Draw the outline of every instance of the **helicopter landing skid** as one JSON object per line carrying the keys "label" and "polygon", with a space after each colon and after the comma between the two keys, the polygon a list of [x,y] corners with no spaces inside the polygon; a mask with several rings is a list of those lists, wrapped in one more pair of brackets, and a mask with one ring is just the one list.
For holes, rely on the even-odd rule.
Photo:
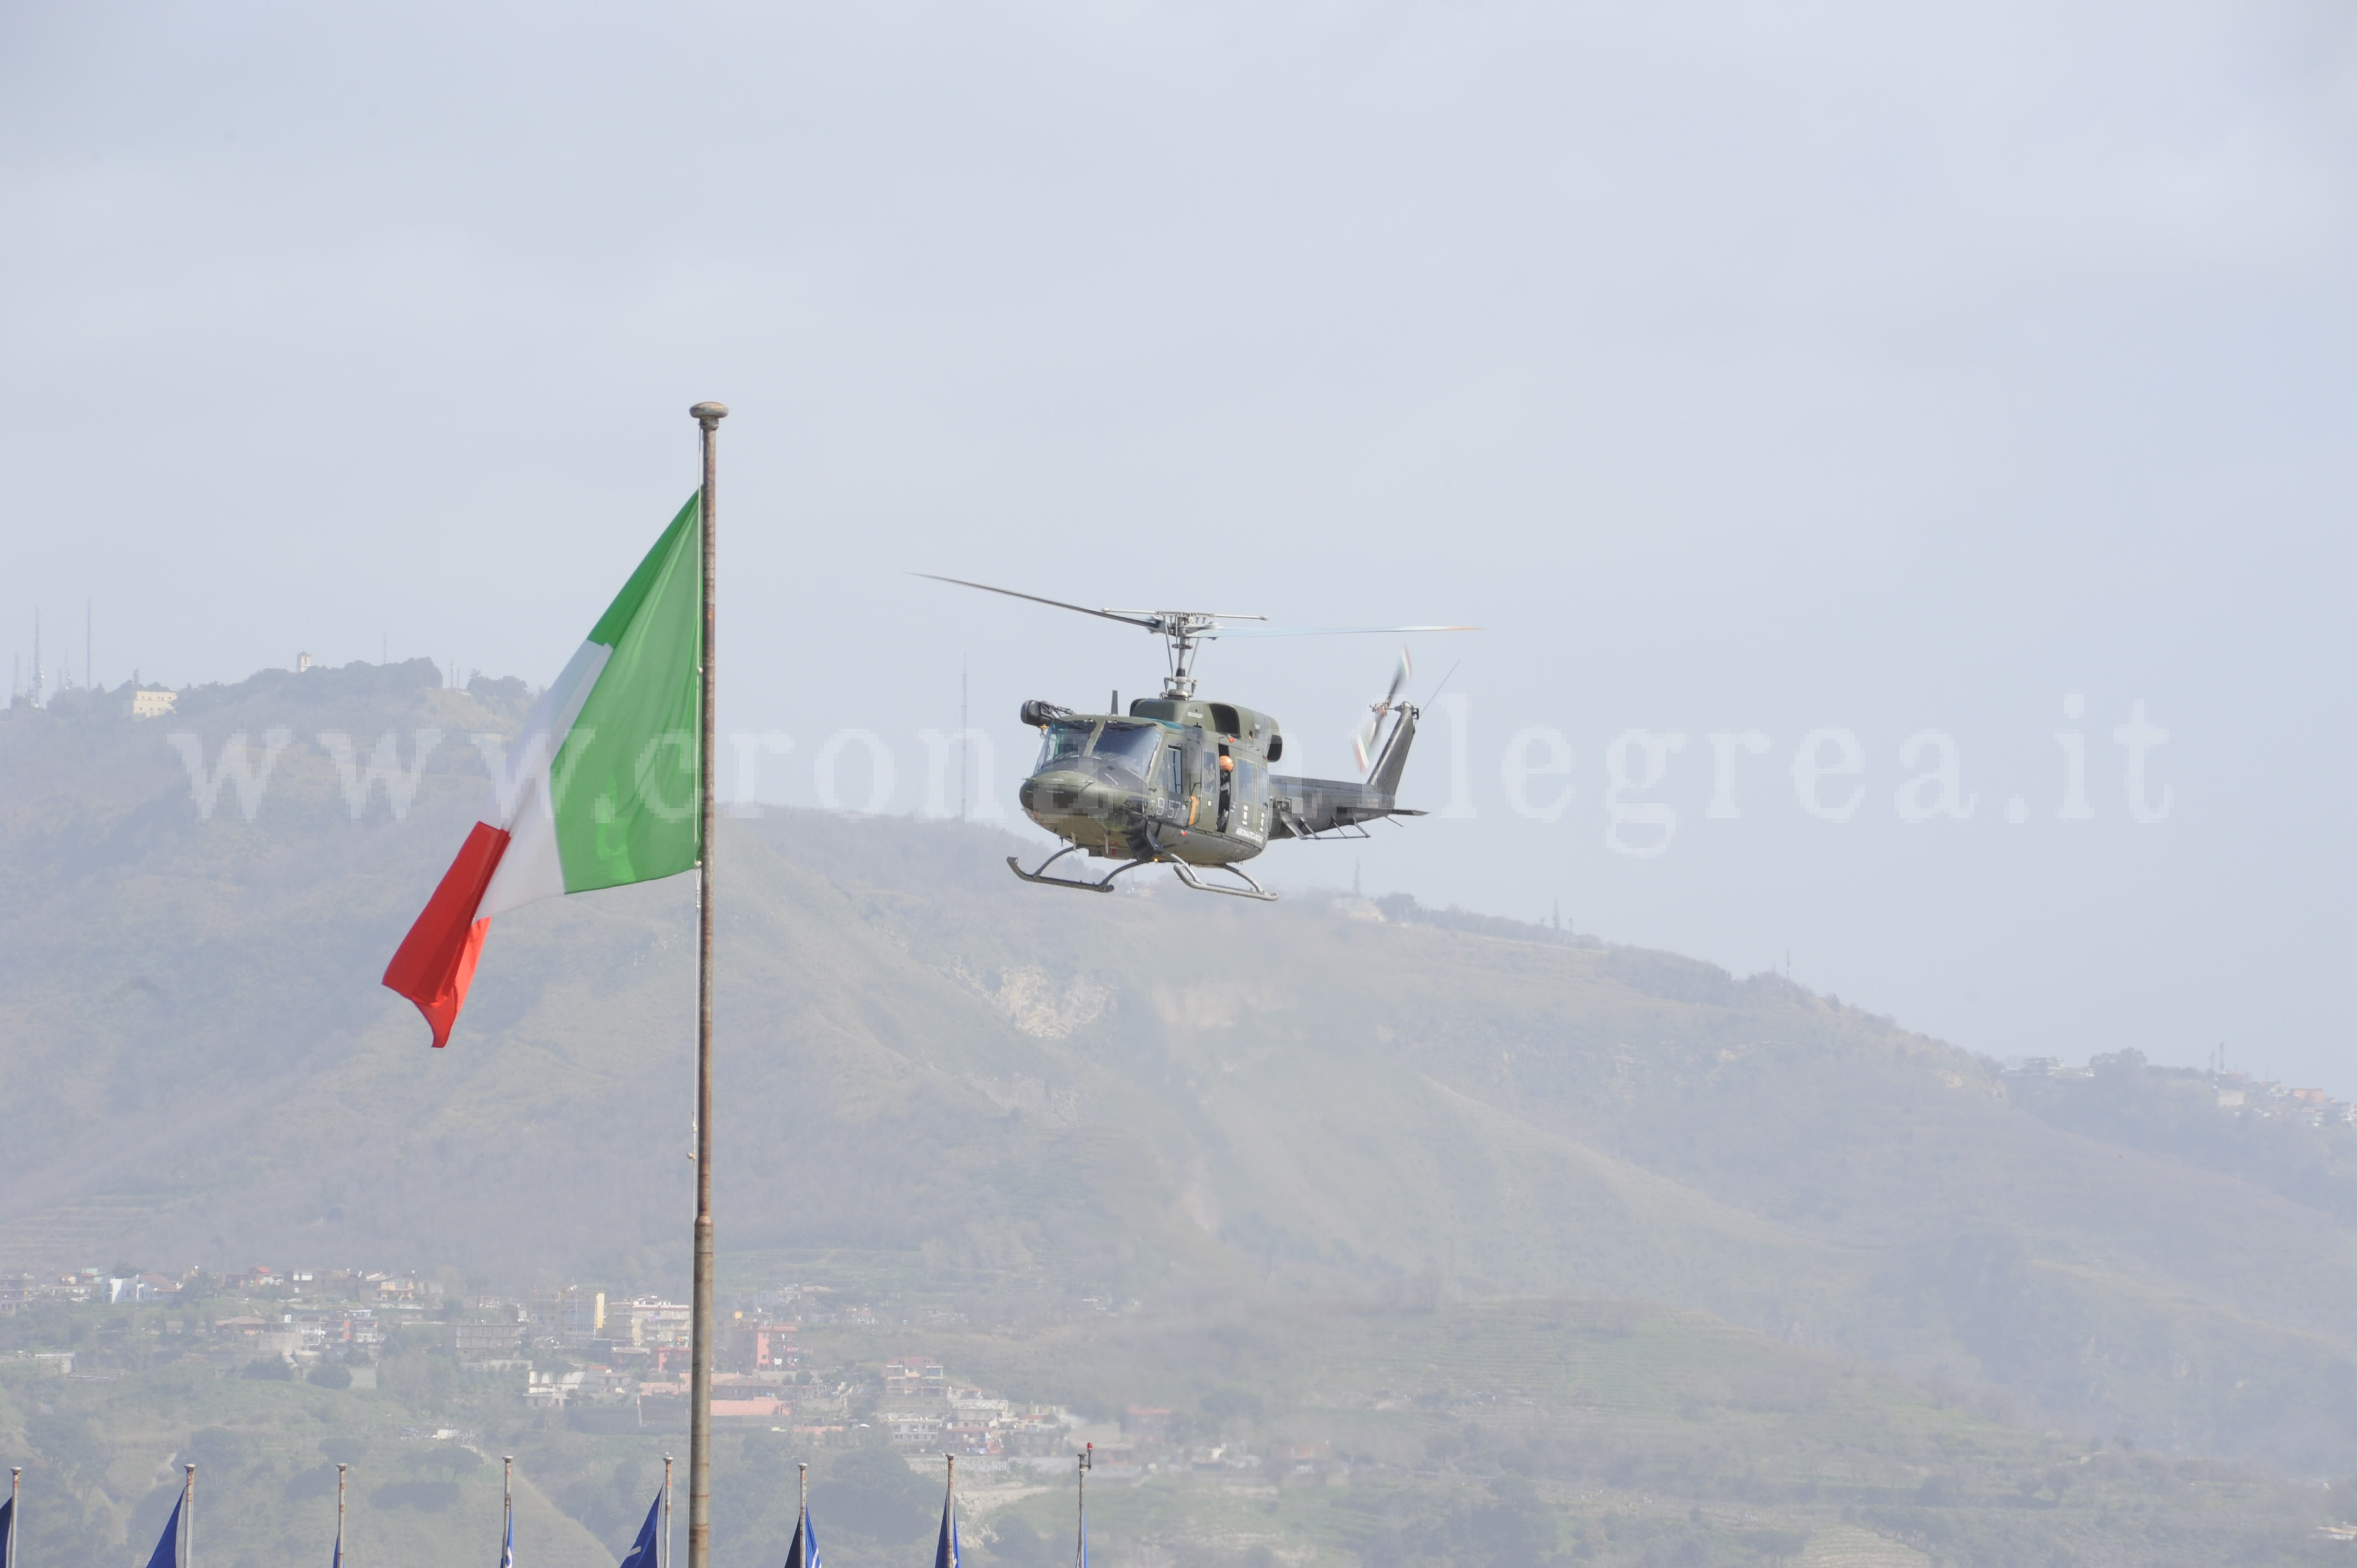
{"label": "helicopter landing skid", "polygon": [[1220,868],[1246,884],[1244,887],[1232,887],[1207,883],[1200,879],[1193,867],[1184,861],[1173,860],[1168,863],[1180,880],[1194,890],[1266,901],[1277,901],[1278,896],[1265,889],[1238,866],[1231,865]]}
{"label": "helicopter landing skid", "polygon": [[1154,864],[1150,859],[1131,860],[1114,868],[1100,880],[1091,881],[1060,878],[1047,875],[1048,868],[1064,856],[1076,851],[1080,845],[1068,845],[1050,856],[1035,871],[1027,872],[1020,865],[1018,856],[1007,856],[1007,864],[1016,875],[1028,882],[1048,886],[1091,891],[1111,892],[1114,879],[1125,872],[1140,865]]}

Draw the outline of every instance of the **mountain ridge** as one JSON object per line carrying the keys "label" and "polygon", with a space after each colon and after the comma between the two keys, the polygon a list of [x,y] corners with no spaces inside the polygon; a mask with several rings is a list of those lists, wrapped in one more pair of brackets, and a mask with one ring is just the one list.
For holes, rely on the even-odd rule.
{"label": "mountain ridge", "polygon": [[[1210,1290],[1260,1301],[1571,1295],[1651,1301],[1910,1375],[1979,1389],[2082,1430],[2322,1474],[2357,1462],[2357,1240],[2336,1217],[2230,1174],[2055,1125],[2017,1106],[1996,1064],[1787,983],[1490,918],[1329,895],[1247,908],[1149,884],[1114,897],[1061,898],[1006,876],[1006,834],[970,824],[772,810],[718,826],[719,1208],[723,1252],[773,1259],[855,1245],[899,1257],[942,1288],[994,1299],[1109,1292],[1155,1302]],[[375,976],[484,797],[479,758],[448,741],[427,755],[405,808],[380,784],[361,800],[320,733],[464,736],[511,732],[529,693],[515,681],[450,692],[400,666],[274,675],[195,695],[163,723],[67,708],[0,716],[6,874],[0,883],[0,1114],[23,1133],[0,1148],[0,1264],[54,1266],[96,1248],[163,1262],[297,1258],[422,1268],[515,1286],[592,1275],[634,1289],[680,1281],[688,1187],[691,888],[681,879],[532,907],[495,926],[468,1011],[444,1053]],[[172,734],[194,735],[209,766],[232,736],[287,732],[251,816],[229,787],[203,816]]]}

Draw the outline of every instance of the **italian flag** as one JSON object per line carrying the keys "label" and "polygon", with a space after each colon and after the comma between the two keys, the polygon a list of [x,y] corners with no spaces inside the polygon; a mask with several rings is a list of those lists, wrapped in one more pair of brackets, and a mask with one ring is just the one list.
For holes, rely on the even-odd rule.
{"label": "italian flag", "polygon": [[703,615],[699,495],[683,507],[527,718],[495,789],[492,813],[477,823],[384,972],[383,984],[414,1003],[428,1022],[436,1048],[445,1046],[460,1010],[492,917],[542,898],[657,879],[700,864],[699,779]]}

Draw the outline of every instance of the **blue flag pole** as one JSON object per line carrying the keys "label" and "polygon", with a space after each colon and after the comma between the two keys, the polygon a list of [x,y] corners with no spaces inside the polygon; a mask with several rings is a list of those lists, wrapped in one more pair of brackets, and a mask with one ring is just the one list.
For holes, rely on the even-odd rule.
{"label": "blue flag pole", "polygon": [[1077,1568],[1088,1568],[1086,1496],[1086,1477],[1092,1466],[1092,1441],[1086,1444],[1082,1453],[1075,1457],[1078,1487],[1078,1524],[1076,1555]]}
{"label": "blue flag pole", "polygon": [[801,1462],[798,1466],[799,1493],[797,1526],[788,1562],[788,1568],[822,1568],[821,1555],[808,1506],[808,1465]]}
{"label": "blue flag pole", "polygon": [[504,1536],[500,1568],[514,1568],[513,1550],[512,1455],[503,1455],[503,1501]]}
{"label": "blue flag pole", "polygon": [[954,1482],[954,1453],[944,1455],[947,1465],[947,1479],[944,1507],[937,1549],[934,1568],[959,1568],[959,1554],[956,1524]]}
{"label": "blue flag pole", "polygon": [[16,1545],[17,1507],[20,1489],[22,1467],[12,1467],[10,1496],[7,1503],[0,1509],[0,1568],[8,1568],[16,1561]]}
{"label": "blue flag pole", "polygon": [[797,1520],[786,1560],[785,1568],[814,1568],[814,1546],[807,1543],[808,1507],[807,1498],[807,1462],[798,1463],[798,1498]]}
{"label": "blue flag pole", "polygon": [[346,1507],[346,1464],[339,1463],[337,1466],[338,1477],[338,1500],[337,1527],[331,1568],[341,1568],[341,1551],[344,1535]]}

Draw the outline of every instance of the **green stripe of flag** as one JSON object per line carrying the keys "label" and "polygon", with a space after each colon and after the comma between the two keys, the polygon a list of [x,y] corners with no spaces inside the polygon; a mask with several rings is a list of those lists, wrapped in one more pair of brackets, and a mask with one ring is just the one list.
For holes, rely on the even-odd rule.
{"label": "green stripe of flag", "polygon": [[693,867],[699,860],[697,791],[702,647],[700,497],[692,497],[640,564],[589,636],[613,650],[552,763],[553,800],[565,893],[575,893],[666,876]]}

